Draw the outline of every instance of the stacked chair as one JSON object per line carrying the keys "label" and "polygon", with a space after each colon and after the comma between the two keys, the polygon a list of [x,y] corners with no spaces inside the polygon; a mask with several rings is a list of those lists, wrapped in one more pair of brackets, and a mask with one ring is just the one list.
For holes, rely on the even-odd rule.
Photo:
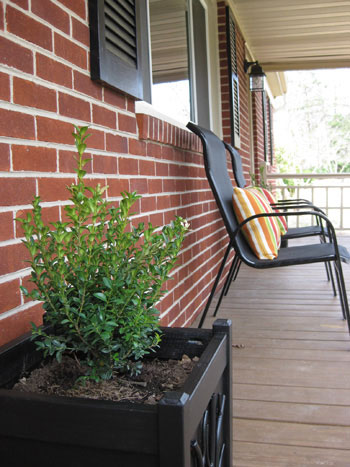
{"label": "stacked chair", "polygon": [[[289,240],[318,236],[321,242],[325,242],[328,235],[327,227],[324,224],[318,217],[315,225],[300,227],[290,228],[282,234],[281,243],[281,247],[287,247]],[[232,146],[225,142],[223,142],[230,155],[233,174],[238,188],[247,188],[248,185],[245,178],[240,154]],[[313,210],[323,213],[321,209],[315,206],[308,199],[295,199],[291,200],[283,200],[279,202],[272,200],[271,207],[278,212],[279,210],[286,211],[293,209],[310,208],[311,206]],[[233,265],[232,272],[228,280],[224,291],[224,295],[227,294],[231,281],[236,279],[241,263],[239,260],[236,264]],[[329,263],[325,261],[325,268],[328,281],[331,281],[333,290],[334,296],[337,294],[332,269]],[[216,315],[221,302],[221,299],[214,314]]]}
{"label": "stacked chair", "polygon": [[[290,212],[283,212],[283,216],[311,216],[318,220],[319,225],[325,225],[327,232],[322,242],[309,245],[295,246],[289,246],[278,250],[276,256],[271,259],[260,259],[253,250],[254,245],[248,243],[247,228],[248,224],[263,220],[268,221],[281,215],[281,213],[268,210],[250,215],[243,220],[239,220],[241,212],[234,203],[234,198],[238,199],[230,178],[227,166],[226,148],[224,143],[212,132],[193,123],[189,122],[186,126],[202,140],[205,171],[228,235],[229,242],[198,327],[202,327],[227,261],[232,249],[236,252],[225,284],[221,292],[216,312],[224,294],[242,262],[251,267],[259,269],[268,269],[278,267],[316,263],[322,262],[329,265],[334,264],[337,285],[343,317],[347,320],[350,333],[350,322],[349,309],[345,284],[342,268],[342,262],[350,263],[350,255],[346,248],[338,244],[334,227],[325,214],[308,204],[306,210],[302,210]],[[238,191],[239,195],[247,193]],[[319,234],[312,235],[322,235],[322,229]]]}

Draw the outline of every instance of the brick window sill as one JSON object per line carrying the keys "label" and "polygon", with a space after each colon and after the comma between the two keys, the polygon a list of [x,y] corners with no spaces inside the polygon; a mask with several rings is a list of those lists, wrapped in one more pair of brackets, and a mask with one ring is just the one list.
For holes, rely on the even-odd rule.
{"label": "brick window sill", "polygon": [[192,133],[181,123],[167,116],[156,110],[153,106],[142,101],[134,103],[139,135],[140,140],[146,140],[174,146],[182,149],[196,151],[196,152],[201,151],[202,146],[198,137]]}

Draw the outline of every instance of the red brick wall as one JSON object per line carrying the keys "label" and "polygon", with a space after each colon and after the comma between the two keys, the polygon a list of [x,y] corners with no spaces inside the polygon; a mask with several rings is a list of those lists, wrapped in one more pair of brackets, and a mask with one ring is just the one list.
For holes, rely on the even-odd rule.
{"label": "red brick wall", "polygon": [[34,194],[42,198],[43,213],[48,220],[61,219],[68,195],[66,187],[75,177],[72,158],[74,148],[72,134],[73,124],[89,125],[92,136],[88,139],[88,155],[93,159],[87,168],[91,183],[108,184],[107,196],[117,201],[122,190],[136,190],[144,196],[138,205],[140,221],[149,220],[156,225],[167,224],[177,213],[189,219],[192,229],[186,239],[173,280],[166,284],[169,292],[160,305],[162,325],[189,325],[204,306],[227,243],[227,237],[204,173],[200,144],[195,136],[186,131],[151,117],[135,114],[134,100],[91,81],[89,69],[89,34],[87,12],[87,0],[22,0],[0,1],[0,45],[1,49],[0,96],[0,291],[0,345],[28,330],[30,321],[41,322],[42,305],[24,299],[18,287],[28,281],[29,271],[25,263],[26,251],[21,243],[22,233],[14,218],[29,208]]}

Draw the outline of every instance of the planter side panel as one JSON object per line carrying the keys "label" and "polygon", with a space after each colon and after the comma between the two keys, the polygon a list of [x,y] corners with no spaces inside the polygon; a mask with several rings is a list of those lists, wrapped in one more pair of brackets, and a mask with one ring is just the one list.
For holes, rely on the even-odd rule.
{"label": "planter side panel", "polygon": [[[154,467],[158,465],[156,456],[147,454],[116,452],[115,450],[101,449],[95,449],[88,447],[81,448],[80,446],[76,446],[44,442],[34,440],[11,438],[0,435],[0,459],[6,459],[6,467],[42,466],[57,467],[103,467],[108,466],[129,467],[133,466]],[[17,449],[20,442],[21,449]]]}

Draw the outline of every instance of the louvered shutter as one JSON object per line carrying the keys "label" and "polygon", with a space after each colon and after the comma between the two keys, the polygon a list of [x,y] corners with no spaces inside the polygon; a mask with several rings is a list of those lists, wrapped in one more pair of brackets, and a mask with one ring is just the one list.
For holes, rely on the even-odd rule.
{"label": "louvered shutter", "polygon": [[273,165],[274,163],[274,155],[273,136],[273,120],[272,109],[270,100],[268,100],[268,121],[269,127],[268,125],[269,141],[269,142],[270,164]]}
{"label": "louvered shutter", "polygon": [[268,132],[268,125],[267,104],[266,93],[264,90],[262,93],[262,107],[263,127],[264,147],[264,161],[268,163],[268,149],[269,145]]}
{"label": "louvered shutter", "polygon": [[240,148],[240,118],[239,95],[239,85],[237,61],[236,42],[236,30],[235,23],[229,8],[228,6],[226,9],[226,19],[227,41],[227,48],[229,79],[230,101],[231,132],[231,143],[235,148]]}
{"label": "louvered shutter", "polygon": [[150,102],[151,87],[149,53],[147,0],[89,0],[90,36],[91,58],[91,75],[92,79],[106,84],[137,98]]}

